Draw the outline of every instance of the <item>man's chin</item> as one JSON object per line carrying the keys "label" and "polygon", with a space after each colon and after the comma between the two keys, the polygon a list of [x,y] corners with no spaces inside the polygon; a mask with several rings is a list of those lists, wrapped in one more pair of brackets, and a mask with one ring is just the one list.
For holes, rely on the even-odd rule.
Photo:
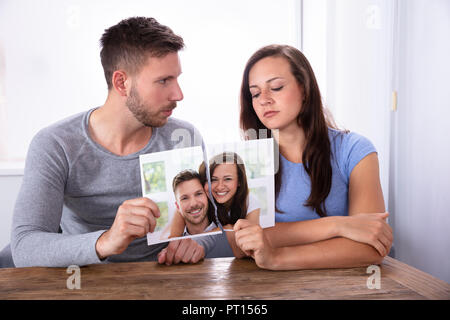
{"label": "man's chin", "polygon": [[168,118],[166,118],[159,121],[141,121],[142,124],[147,127],[161,127],[167,124],[168,120]]}

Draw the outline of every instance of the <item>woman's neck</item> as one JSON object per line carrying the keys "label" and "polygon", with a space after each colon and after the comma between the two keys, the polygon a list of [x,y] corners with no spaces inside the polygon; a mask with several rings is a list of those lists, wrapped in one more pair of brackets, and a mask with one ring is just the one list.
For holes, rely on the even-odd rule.
{"label": "woman's neck", "polygon": [[304,131],[302,127],[298,126],[294,126],[286,129],[278,130],[278,134],[275,132],[274,137],[278,144],[280,153],[288,160],[295,163],[302,163],[302,157],[305,146],[306,140]]}

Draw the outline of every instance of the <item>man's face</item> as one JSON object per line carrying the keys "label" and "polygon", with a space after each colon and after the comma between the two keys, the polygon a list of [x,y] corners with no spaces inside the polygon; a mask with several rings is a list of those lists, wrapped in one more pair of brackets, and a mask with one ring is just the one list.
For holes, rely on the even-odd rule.
{"label": "man's face", "polygon": [[182,182],[176,187],[175,194],[178,209],[185,220],[187,224],[190,223],[194,225],[198,225],[205,224],[205,228],[208,224],[208,219],[207,215],[208,207],[208,199],[204,190],[199,180],[197,179],[193,179],[191,180]]}
{"label": "man's face", "polygon": [[126,101],[126,105],[137,120],[146,126],[155,127],[160,127],[166,124],[168,119],[176,105],[177,101],[181,101],[184,97],[178,82],[178,78],[181,73],[181,67],[178,53],[170,53],[163,57],[152,57],[148,58],[147,62],[141,69],[137,75],[131,77],[132,82],[129,94]]}

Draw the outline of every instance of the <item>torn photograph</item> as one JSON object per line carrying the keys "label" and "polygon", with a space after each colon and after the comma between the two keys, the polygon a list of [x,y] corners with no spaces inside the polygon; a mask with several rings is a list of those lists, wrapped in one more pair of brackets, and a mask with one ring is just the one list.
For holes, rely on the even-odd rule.
{"label": "torn photograph", "polygon": [[235,223],[240,219],[246,219],[264,228],[274,226],[275,221],[274,180],[274,149],[273,138],[212,145],[207,146],[205,157],[201,147],[182,148],[163,152],[140,155],[140,162],[142,194],[155,202],[161,213],[154,232],[147,234],[148,245],[179,239],[185,237],[194,237],[217,234],[222,232],[221,227],[226,231],[232,231]]}

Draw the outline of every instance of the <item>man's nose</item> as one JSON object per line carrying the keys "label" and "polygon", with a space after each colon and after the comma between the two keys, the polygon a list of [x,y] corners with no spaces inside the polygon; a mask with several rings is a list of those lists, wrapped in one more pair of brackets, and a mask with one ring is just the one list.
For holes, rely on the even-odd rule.
{"label": "man's nose", "polygon": [[180,86],[178,82],[179,81],[175,81],[173,90],[171,95],[170,98],[171,101],[181,101],[184,97]]}
{"label": "man's nose", "polygon": [[190,210],[191,211],[199,207],[199,203],[200,203],[197,199],[193,198],[194,199],[191,199],[189,204]]}

